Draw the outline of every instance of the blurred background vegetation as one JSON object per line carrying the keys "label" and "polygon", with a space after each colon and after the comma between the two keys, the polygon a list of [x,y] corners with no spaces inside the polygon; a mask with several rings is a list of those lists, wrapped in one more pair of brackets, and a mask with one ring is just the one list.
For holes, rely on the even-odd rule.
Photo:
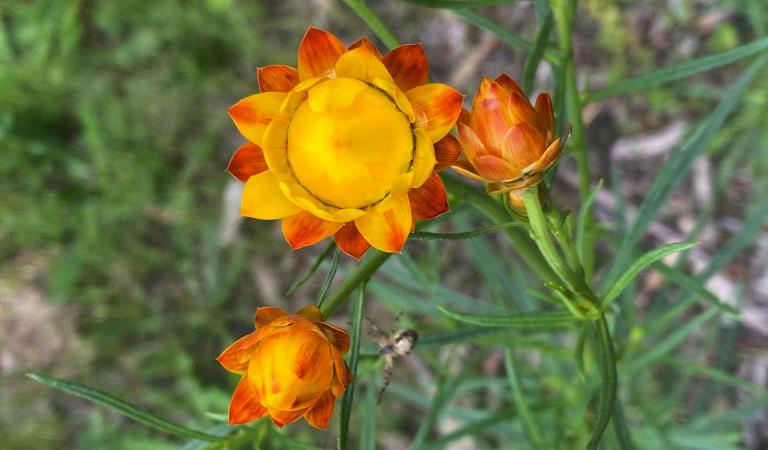
{"label": "blurred background vegetation", "polygon": [[[236,380],[213,360],[230,341],[252,329],[251,317],[257,305],[278,305],[290,310],[313,299],[320,276],[288,298],[283,293],[322,249],[290,252],[274,223],[239,220],[239,186],[223,170],[241,138],[225,113],[228,105],[257,90],[255,69],[265,64],[294,64],[298,44],[309,23],[331,30],[348,43],[371,32],[343,3],[330,0],[247,1],[233,0],[4,0],[0,5],[0,435],[9,449],[176,449],[184,442],[143,427],[107,410],[36,384],[22,376],[31,370],[73,380],[117,394],[161,416],[203,430],[220,423]],[[654,271],[641,278],[630,295],[634,306],[618,334],[629,352],[669,345],[662,354],[647,357],[625,381],[626,417],[636,448],[759,449],[768,445],[768,375],[768,234],[765,227],[768,161],[768,78],[758,76],[740,99],[736,109],[655,220],[642,246],[694,238],[703,244],[676,262],[721,299],[739,307],[740,319],[716,317],[683,335],[673,334],[705,309],[696,305],[663,317],[680,292]],[[410,244],[405,257],[390,261],[372,286],[365,313],[388,327],[393,315],[406,310],[405,322],[428,337],[421,352],[399,364],[393,384],[379,409],[372,407],[382,367],[375,359],[361,365],[363,384],[357,398],[368,414],[353,418],[353,439],[376,424],[378,448],[405,449],[414,438],[435,448],[526,448],[521,429],[509,404],[502,357],[487,337],[438,346],[440,334],[456,326],[434,308],[441,304],[490,311],[512,293],[521,310],[536,302],[524,289],[534,287],[504,241],[493,236],[461,244]],[[762,0],[582,0],[574,31],[580,83],[586,92],[653,69],[732,49],[767,35],[768,7]],[[607,180],[597,200],[597,215],[619,237],[670,153],[716,105],[747,65],[740,62],[636,94],[591,102],[584,111],[594,181]],[[435,80],[452,84],[471,96],[483,73],[520,75],[526,55],[449,11],[396,1],[370,4],[403,42],[423,41]],[[523,384],[535,412],[558,428],[545,431],[576,439],[564,409],[580,416],[589,400],[570,360],[573,335],[548,337],[513,335]],[[476,9],[512,32],[533,42],[539,26],[533,1]],[[553,184],[559,205],[576,208],[574,163],[566,157]],[[334,437],[296,424],[291,431],[320,447],[334,445]],[[483,221],[459,204],[448,228],[466,229]],[[553,73],[543,64],[535,77],[535,90],[553,90]],[[492,421],[446,440],[440,438],[481,420]],[[434,429],[420,430],[427,409]],[[461,358],[477,363],[461,367]],[[353,264],[345,258],[341,272]]]}

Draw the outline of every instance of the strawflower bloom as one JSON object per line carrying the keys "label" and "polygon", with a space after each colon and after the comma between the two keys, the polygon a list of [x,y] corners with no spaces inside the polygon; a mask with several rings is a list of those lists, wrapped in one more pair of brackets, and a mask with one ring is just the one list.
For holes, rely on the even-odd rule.
{"label": "strawflower bloom", "polygon": [[327,428],[337,399],[352,380],[352,376],[342,357],[349,349],[349,333],[324,321],[319,309],[314,305],[310,305],[291,315],[277,307],[258,307],[254,319],[256,330],[238,340],[221,353],[217,360],[226,370],[243,375],[232,396],[229,411],[229,424],[247,423],[269,415],[278,428],[303,416],[312,427],[323,429]]}
{"label": "strawflower bloom", "polygon": [[554,119],[551,97],[546,93],[540,94],[533,105],[518,85],[509,76],[503,75],[494,80],[484,77],[474,98],[471,113],[463,110],[457,126],[459,140],[465,154],[457,160],[453,167],[458,172],[468,177],[484,181],[489,193],[509,193],[512,203],[517,198],[515,192],[535,185],[541,181],[544,173],[558,161],[562,151],[561,139],[554,134]]}
{"label": "strawflower bloom", "polygon": [[358,259],[371,246],[386,252],[399,252],[418,220],[430,219],[448,210],[445,189],[435,170],[450,166],[458,155],[458,142],[449,134],[461,111],[462,95],[447,85],[428,82],[428,64],[422,47],[417,44],[401,46],[382,56],[373,44],[364,37],[348,47],[330,33],[310,26],[299,47],[297,68],[275,65],[257,69],[261,93],[244,98],[229,109],[230,116],[248,142],[236,151],[228,167],[229,172],[246,183],[242,199],[241,214],[247,217],[266,220],[282,219],[282,232],[293,249],[311,245],[332,235],[340,249]]}

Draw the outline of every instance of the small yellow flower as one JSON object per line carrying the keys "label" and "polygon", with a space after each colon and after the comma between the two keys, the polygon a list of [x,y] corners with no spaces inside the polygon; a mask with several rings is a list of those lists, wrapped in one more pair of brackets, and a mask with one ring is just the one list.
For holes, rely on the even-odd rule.
{"label": "small yellow flower", "polygon": [[486,182],[488,193],[504,193],[524,189],[540,182],[545,171],[554,165],[560,157],[562,148],[560,137],[554,136],[554,118],[551,99],[546,92],[538,96],[534,106],[516,83],[505,74],[494,80],[484,77],[473,101],[472,112],[462,111],[457,127],[459,140],[465,155],[457,160],[453,168],[463,175]]}
{"label": "small yellow flower", "polygon": [[297,69],[286,66],[267,66],[258,70],[261,93],[247,97],[230,108],[229,113],[239,130],[249,142],[237,150],[227,170],[246,183],[242,201],[241,215],[264,220],[282,219],[283,235],[294,249],[311,245],[332,235],[342,250],[358,259],[371,246],[386,252],[399,252],[415,224],[415,220],[430,219],[448,210],[445,189],[435,171],[450,165],[458,155],[458,143],[449,133],[460,114],[463,95],[446,85],[427,82],[428,64],[420,45],[403,45],[383,56],[365,37],[348,48],[329,32],[310,27],[299,48]]}
{"label": "small yellow flower", "polygon": [[229,424],[247,423],[269,415],[278,428],[303,416],[312,427],[323,429],[327,428],[337,399],[352,380],[352,376],[341,356],[349,350],[349,333],[324,321],[321,312],[315,305],[310,305],[291,315],[277,307],[258,308],[254,319],[256,331],[239,339],[225,350],[217,359],[226,370],[243,375],[232,396],[229,411]]}

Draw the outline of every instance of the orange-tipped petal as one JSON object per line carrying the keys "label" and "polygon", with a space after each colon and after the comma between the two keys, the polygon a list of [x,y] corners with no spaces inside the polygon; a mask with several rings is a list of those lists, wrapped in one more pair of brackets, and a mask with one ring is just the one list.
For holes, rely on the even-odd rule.
{"label": "orange-tipped petal", "polygon": [[355,225],[364,238],[374,247],[381,251],[393,253],[400,252],[412,229],[413,221],[410,205],[407,196],[403,196],[399,200],[389,203],[390,208],[383,211],[380,205],[372,208],[364,215],[355,220]]}
{"label": "orange-tipped petal", "polygon": [[328,426],[332,417],[336,399],[329,389],[327,392],[323,394],[310,410],[304,416],[307,421],[312,427],[320,429],[326,429]]}
{"label": "orange-tipped petal", "polygon": [[381,53],[375,45],[366,37],[362,37],[349,46],[348,49],[351,50],[358,48],[365,48],[371,53],[375,55],[380,58],[382,57]]}
{"label": "orange-tipped petal", "polygon": [[343,224],[341,223],[331,222],[321,219],[306,211],[302,211],[294,215],[284,218],[282,222],[282,231],[285,238],[290,245],[294,250],[302,248],[316,243],[334,234]]}
{"label": "orange-tipped petal", "polygon": [[548,93],[542,93],[537,96],[535,103],[535,109],[539,117],[540,122],[546,131],[550,133],[554,133],[554,115],[552,101]]}
{"label": "orange-tipped petal", "polygon": [[286,411],[270,408],[268,410],[271,419],[274,424],[279,428],[281,428],[285,425],[291,423],[295,421],[301,417],[306,413],[308,409],[306,408],[294,411]]}
{"label": "orange-tipped petal", "polygon": [[246,182],[252,176],[268,170],[262,149],[258,145],[248,142],[237,149],[233,155],[226,170],[235,177],[241,181]]}
{"label": "orange-tipped petal", "polygon": [[299,83],[299,75],[297,69],[293,67],[284,65],[269,65],[271,66],[259,67],[257,70],[258,83],[261,92],[288,92]]}
{"label": "orange-tipped petal", "polygon": [[479,155],[473,162],[473,164],[478,173],[485,179],[491,181],[502,181],[514,179],[520,176],[521,172],[520,170],[510,165],[508,162],[501,158],[491,155]]}
{"label": "orange-tipped petal", "polygon": [[379,57],[365,48],[361,47],[347,52],[340,57],[335,66],[335,70],[336,76],[352,78],[370,83],[375,79],[380,79],[392,82],[392,78],[389,72]]}
{"label": "orange-tipped petal", "polygon": [[258,307],[254,317],[254,321],[256,328],[264,326],[270,323],[275,319],[289,315],[286,311],[281,308],[277,307]]}
{"label": "orange-tipped petal", "polygon": [[230,425],[243,424],[257,420],[263,417],[267,414],[267,409],[260,404],[258,393],[251,385],[246,376],[243,376],[237,386],[233,394],[230,404],[228,422]]}
{"label": "orange-tipped petal", "polygon": [[482,181],[483,178],[479,175],[474,167],[465,156],[460,156],[454,163],[451,168],[458,173],[471,179]]}
{"label": "orange-tipped petal", "polygon": [[516,82],[510,77],[505,74],[502,74],[494,80],[506,89],[511,93],[518,93],[523,96],[526,96],[522,90]]}
{"label": "orange-tipped petal", "polygon": [[383,62],[391,74],[398,87],[404,92],[427,83],[429,67],[425,53],[421,44],[408,44],[397,47],[383,57]]}
{"label": "orange-tipped petal", "polygon": [[249,96],[241,100],[229,108],[228,112],[241,134],[251,142],[261,146],[265,130],[270,122],[275,118],[281,116],[279,111],[281,105],[287,94],[280,92],[266,92]]}
{"label": "orange-tipped petal", "polygon": [[481,140],[486,146],[495,147],[499,147],[501,140],[509,126],[513,123],[507,107],[508,106],[509,92],[504,87],[497,83],[486,78],[483,82],[479,91],[473,102],[473,111],[471,115],[470,125]]}
{"label": "orange-tipped petal", "polygon": [[491,149],[486,148],[481,140],[473,130],[473,129],[463,123],[457,123],[458,139],[465,154],[470,161],[472,161],[479,156],[485,154],[491,154]]}
{"label": "orange-tipped petal", "polygon": [[323,316],[321,311],[316,304],[310,304],[297,311],[297,314],[313,322],[323,322]]}
{"label": "orange-tipped petal", "polygon": [[326,31],[314,27],[310,27],[304,37],[299,47],[298,54],[298,72],[301,80],[305,80],[310,78],[323,76],[332,73],[339,58],[346,52],[346,48],[342,42],[332,34]]}
{"label": "orange-tipped petal", "polygon": [[502,142],[502,157],[516,168],[522,169],[537,161],[543,153],[545,149],[545,144],[544,137],[531,125],[525,122],[522,122],[509,128]]}
{"label": "orange-tipped petal", "polygon": [[246,183],[242,196],[241,209],[241,215],[247,217],[265,220],[271,220],[280,219],[300,212],[300,209],[289,200],[279,188],[277,178],[268,170],[257,175],[251,176]]}
{"label": "orange-tipped petal", "polygon": [[259,338],[256,332],[252,332],[236,341],[224,350],[216,359],[221,364],[224,369],[234,373],[245,374],[251,357],[251,351],[256,344]]}
{"label": "orange-tipped petal", "polygon": [[406,92],[406,94],[412,105],[416,116],[416,128],[425,131],[432,141],[436,142],[443,138],[454,126],[460,114],[463,95],[447,85],[436,83],[416,87]]}
{"label": "orange-tipped petal", "polygon": [[428,220],[436,217],[448,211],[449,209],[445,187],[441,179],[434,171],[426,182],[421,187],[410,190],[408,194],[414,220]]}
{"label": "orange-tipped petal", "polygon": [[350,335],[344,330],[326,322],[321,322],[317,324],[318,328],[327,336],[332,345],[342,353],[346,353],[349,349],[350,345]]}
{"label": "orange-tipped petal", "polygon": [[436,171],[440,171],[451,166],[456,160],[461,152],[461,146],[458,140],[452,134],[447,134],[445,137],[434,144],[435,155],[437,162],[435,169]]}
{"label": "orange-tipped petal", "polygon": [[358,230],[354,222],[348,222],[334,234],[334,239],[338,247],[345,253],[354,258],[359,260],[370,247],[370,245],[363,237]]}
{"label": "orange-tipped petal", "polygon": [[423,184],[434,170],[436,163],[436,159],[434,145],[427,134],[420,130],[415,130],[415,147],[413,163],[413,178],[410,187],[417,188]]}
{"label": "orange-tipped petal", "polygon": [[527,170],[531,172],[544,171],[556,163],[561,155],[562,147],[560,138],[557,138],[547,149],[541,157],[533,164]]}
{"label": "orange-tipped petal", "polygon": [[513,123],[525,122],[538,129],[544,128],[539,118],[539,115],[531,104],[529,100],[526,96],[518,94],[514,94],[509,98],[508,111],[512,119]]}

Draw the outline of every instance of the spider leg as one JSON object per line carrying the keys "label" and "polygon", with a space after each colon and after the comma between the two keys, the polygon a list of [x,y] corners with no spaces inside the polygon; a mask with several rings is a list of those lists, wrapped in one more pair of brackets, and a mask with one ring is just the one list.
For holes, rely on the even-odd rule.
{"label": "spider leg", "polygon": [[392,323],[391,334],[391,336],[395,336],[395,335],[398,330],[397,328],[398,328],[400,320],[404,314],[404,311],[401,310],[395,317]]}
{"label": "spider leg", "polygon": [[366,327],[366,332],[371,338],[375,339],[380,346],[386,345],[389,339],[389,336],[379,328],[373,320],[366,316],[364,318],[368,324],[368,327]]}
{"label": "spider leg", "polygon": [[391,378],[393,374],[394,360],[392,355],[387,355],[385,361],[385,365],[383,379],[383,384],[379,391],[378,396],[377,405],[381,403],[383,395],[387,388],[390,382]]}

